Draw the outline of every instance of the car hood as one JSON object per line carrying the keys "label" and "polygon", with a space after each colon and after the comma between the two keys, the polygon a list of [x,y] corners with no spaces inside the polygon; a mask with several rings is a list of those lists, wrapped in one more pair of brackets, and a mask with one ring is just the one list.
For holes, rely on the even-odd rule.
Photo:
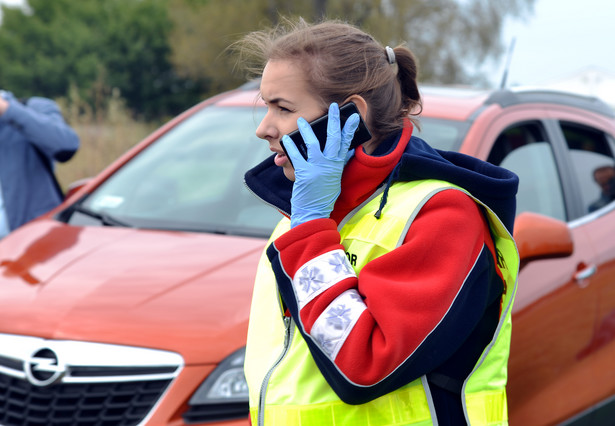
{"label": "car hood", "polygon": [[81,340],[163,349],[180,353],[187,364],[217,362],[225,355],[244,345],[255,269],[265,243],[262,239],[195,233],[158,231],[108,227],[76,227],[46,219],[33,222],[15,231],[0,243],[0,333],[31,335],[52,339]]}

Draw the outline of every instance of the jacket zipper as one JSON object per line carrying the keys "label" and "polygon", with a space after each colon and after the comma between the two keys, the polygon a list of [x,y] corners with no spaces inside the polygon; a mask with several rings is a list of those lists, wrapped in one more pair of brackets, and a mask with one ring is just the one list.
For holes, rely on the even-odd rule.
{"label": "jacket zipper", "polygon": [[261,385],[259,400],[257,424],[259,426],[264,426],[265,406],[265,400],[268,383],[270,378],[274,371],[284,358],[288,351],[294,332],[294,322],[291,317],[284,316],[283,321],[284,321],[285,333],[283,349],[280,355],[271,367],[265,376]]}

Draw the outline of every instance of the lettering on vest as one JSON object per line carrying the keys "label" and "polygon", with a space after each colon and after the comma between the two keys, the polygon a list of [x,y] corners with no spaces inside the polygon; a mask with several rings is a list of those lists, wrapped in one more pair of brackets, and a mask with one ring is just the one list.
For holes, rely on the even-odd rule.
{"label": "lettering on vest", "polygon": [[357,258],[356,254],[352,254],[349,252],[345,252],[349,262],[350,262],[351,266],[356,266]]}
{"label": "lettering on vest", "polygon": [[505,263],[504,257],[500,250],[496,248],[497,264],[500,268],[507,269],[506,262]]}

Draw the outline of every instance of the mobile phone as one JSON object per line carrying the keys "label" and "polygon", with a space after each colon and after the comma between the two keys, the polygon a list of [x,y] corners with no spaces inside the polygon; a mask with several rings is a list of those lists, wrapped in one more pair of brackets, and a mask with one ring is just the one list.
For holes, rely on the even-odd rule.
{"label": "mobile phone", "polygon": [[[372,137],[355,104],[351,102],[349,102],[340,107],[340,124],[342,128],[349,117],[354,113],[359,114],[360,119],[358,128],[355,133],[349,149],[353,149],[365,142],[369,141]],[[326,143],[327,135],[328,113],[309,123],[316,137],[320,143],[320,148],[323,152]],[[288,134],[288,135],[295,144],[302,157],[307,160],[307,147],[298,129]],[[288,158],[292,162],[282,142],[282,147]]]}

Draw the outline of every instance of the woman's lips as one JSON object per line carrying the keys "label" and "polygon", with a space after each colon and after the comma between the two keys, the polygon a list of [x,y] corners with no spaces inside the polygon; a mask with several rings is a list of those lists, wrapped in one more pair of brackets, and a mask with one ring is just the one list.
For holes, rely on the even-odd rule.
{"label": "woman's lips", "polygon": [[276,153],[276,157],[275,155],[274,160],[275,165],[280,167],[284,166],[287,162],[288,161],[288,157],[283,153]]}

